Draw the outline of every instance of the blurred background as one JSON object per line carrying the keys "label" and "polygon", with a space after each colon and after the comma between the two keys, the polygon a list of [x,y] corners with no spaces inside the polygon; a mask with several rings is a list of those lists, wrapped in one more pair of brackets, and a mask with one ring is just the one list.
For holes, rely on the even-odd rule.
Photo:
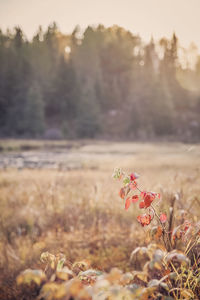
{"label": "blurred background", "polygon": [[176,1],[141,1],[103,1],[56,1],[52,0],[38,1],[9,1],[0,0],[0,60],[0,137],[60,139],[71,139],[90,138],[122,140],[175,140],[187,142],[197,142],[200,138],[200,56],[198,46],[200,46],[198,11],[200,7],[199,2],[194,0],[190,2]]}
{"label": "blurred background", "polygon": [[169,217],[169,208],[175,196],[175,225],[179,226],[183,220],[191,220],[195,225],[199,219],[200,207],[200,67],[200,37],[199,0],[100,0],[0,0],[0,287],[0,299],[35,299],[38,289],[32,294],[16,286],[16,277],[24,268],[45,269],[40,260],[41,253],[47,251],[54,254],[64,253],[71,266],[76,261],[88,259],[92,267],[105,271],[117,266],[124,271],[134,270],[135,266],[130,264],[130,253],[138,246],[147,246],[151,240],[147,230],[136,221],[141,211],[137,204],[126,212],[123,201],[118,194],[121,183],[112,179],[113,168],[120,167],[129,174],[134,171],[141,175],[139,186],[141,190],[154,191],[162,195],[158,208]]}

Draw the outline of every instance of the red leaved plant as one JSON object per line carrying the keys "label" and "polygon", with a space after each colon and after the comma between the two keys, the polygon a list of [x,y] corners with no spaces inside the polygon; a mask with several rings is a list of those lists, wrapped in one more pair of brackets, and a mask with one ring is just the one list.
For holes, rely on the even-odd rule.
{"label": "red leaved plant", "polygon": [[189,221],[185,220],[184,223],[172,229],[172,224],[173,212],[169,217],[169,222],[166,214],[162,212],[158,212],[157,205],[153,205],[156,199],[160,199],[161,195],[158,193],[142,190],[138,186],[138,181],[139,175],[134,172],[128,175],[120,169],[115,169],[113,176],[115,179],[122,180],[123,186],[120,190],[119,194],[121,198],[125,200],[125,209],[127,210],[130,208],[131,204],[136,205],[137,201],[139,203],[138,207],[146,212],[137,216],[137,220],[141,225],[142,227],[147,226],[152,222],[152,220],[156,219],[158,224],[152,228],[152,232],[157,240],[158,239],[162,238],[165,248],[169,251],[176,247],[176,241],[181,239],[183,242],[194,228]]}
{"label": "red leaved plant", "polygon": [[[137,180],[140,176],[134,172],[128,175],[124,173],[121,169],[116,169],[114,172],[113,177],[119,180],[123,180],[123,187],[119,190],[119,195],[125,202],[125,209],[128,210],[132,203],[134,204],[139,201],[139,209],[143,209],[146,210],[146,213],[142,214],[137,217],[137,221],[143,226],[148,226],[155,217],[160,225],[159,228],[161,228],[162,235],[164,244],[167,249],[171,249],[171,243],[169,239],[169,235],[166,229],[165,224],[167,220],[167,217],[165,213],[159,214],[156,210],[153,204],[154,201],[161,198],[161,195],[158,193],[141,190],[138,186]],[[132,196],[131,193],[135,193]]]}

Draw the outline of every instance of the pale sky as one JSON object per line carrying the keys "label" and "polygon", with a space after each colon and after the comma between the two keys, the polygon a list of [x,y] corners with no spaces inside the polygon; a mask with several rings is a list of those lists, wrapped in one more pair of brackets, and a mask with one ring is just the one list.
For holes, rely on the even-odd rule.
{"label": "pale sky", "polygon": [[95,25],[100,23],[106,26],[110,26],[114,24],[120,25],[134,33],[139,33],[144,40],[148,42],[152,34],[157,39],[164,36],[170,37],[174,30],[179,37],[181,43],[184,47],[188,47],[191,42],[194,42],[200,50],[200,0],[0,0],[0,28],[4,30],[8,27],[12,28],[18,24],[30,39],[35,32],[40,24],[45,30],[51,22],[56,21],[62,32],[66,33],[70,33],[78,23],[83,30],[88,25]]}

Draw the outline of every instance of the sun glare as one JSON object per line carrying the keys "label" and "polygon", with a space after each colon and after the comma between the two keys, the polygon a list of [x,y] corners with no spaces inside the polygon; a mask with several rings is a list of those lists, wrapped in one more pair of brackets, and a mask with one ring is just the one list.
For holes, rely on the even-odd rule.
{"label": "sun glare", "polygon": [[71,52],[71,47],[67,46],[65,48],[65,53],[70,54]]}

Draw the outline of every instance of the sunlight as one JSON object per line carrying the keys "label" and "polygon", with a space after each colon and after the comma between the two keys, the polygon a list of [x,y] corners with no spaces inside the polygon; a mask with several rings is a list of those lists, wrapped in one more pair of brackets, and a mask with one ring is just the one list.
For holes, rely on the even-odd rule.
{"label": "sunlight", "polygon": [[65,48],[65,53],[70,54],[71,52],[71,47],[67,46]]}

